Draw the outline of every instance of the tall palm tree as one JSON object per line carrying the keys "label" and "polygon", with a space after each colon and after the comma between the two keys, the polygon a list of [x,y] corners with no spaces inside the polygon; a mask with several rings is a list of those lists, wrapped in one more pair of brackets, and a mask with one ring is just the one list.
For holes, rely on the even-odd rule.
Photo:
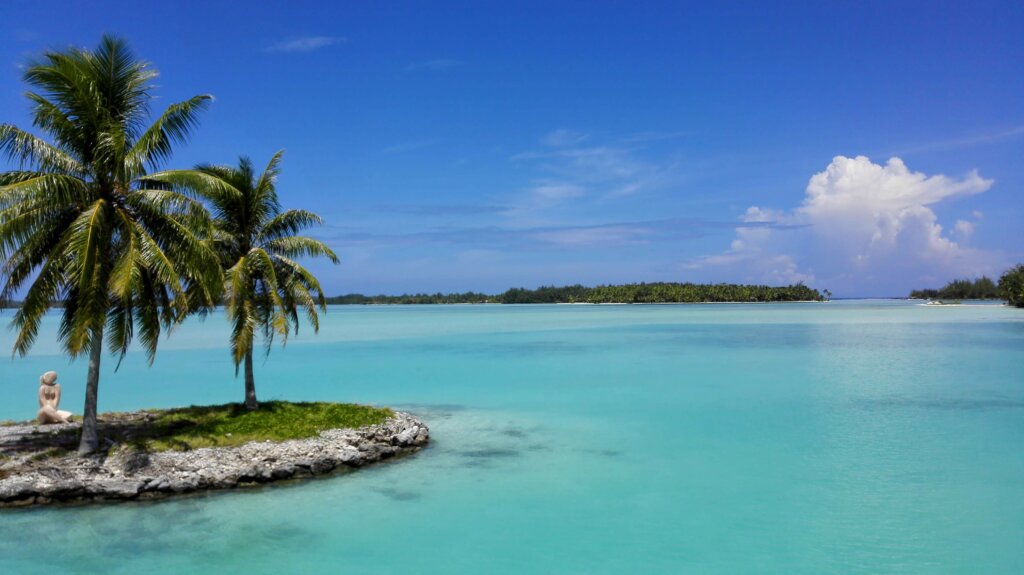
{"label": "tall palm tree", "polygon": [[100,362],[105,334],[109,347],[123,359],[136,330],[152,363],[161,330],[182,319],[188,311],[188,295],[209,300],[215,298],[219,287],[219,266],[214,251],[200,239],[209,233],[209,214],[195,199],[146,178],[145,174],[170,156],[174,144],[185,142],[211,97],[203,94],[171,106],[148,127],[152,82],[158,73],[136,58],[123,40],[105,36],[95,50],[74,49],[47,53],[26,67],[24,79],[35,91],[28,91],[34,127],[49,136],[50,142],[12,125],[0,124],[0,151],[21,169],[0,174],[0,298],[11,298],[29,283],[23,304],[12,319],[17,332],[14,353],[25,356],[35,340],[44,314],[55,302],[65,303],[57,338],[72,357],[90,353],[79,454],[97,450],[97,409]]}
{"label": "tall palm tree", "polygon": [[237,167],[201,165],[192,170],[167,171],[153,177],[177,188],[187,188],[205,197],[211,205],[214,218],[214,245],[224,269],[224,303],[227,317],[233,326],[230,344],[237,374],[240,364],[244,363],[245,387],[245,406],[250,410],[258,409],[253,370],[253,349],[256,332],[261,330],[268,354],[277,335],[286,340],[290,330],[299,328],[299,308],[303,309],[315,332],[319,327],[318,310],[326,313],[326,300],[316,277],[295,259],[324,256],[337,265],[338,259],[334,252],[321,241],[295,234],[322,221],[316,213],[295,209],[282,211],[276,191],[276,185],[282,153],[278,152],[272,158],[264,171],[257,175],[250,159],[242,156]]}

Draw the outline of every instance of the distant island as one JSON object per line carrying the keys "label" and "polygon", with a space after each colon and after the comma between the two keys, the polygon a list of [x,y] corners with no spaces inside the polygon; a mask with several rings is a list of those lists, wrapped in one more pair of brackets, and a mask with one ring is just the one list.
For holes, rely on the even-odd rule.
{"label": "distant island", "polygon": [[335,305],[404,304],[470,304],[493,303],[503,304],[614,303],[756,303],[811,301],[815,302],[826,301],[830,293],[825,289],[825,296],[817,290],[801,284],[778,287],[759,285],[675,283],[669,282],[589,286],[580,285],[562,286],[543,286],[536,289],[514,288],[495,295],[474,292],[367,296],[362,294],[351,294],[328,298],[326,303]]}
{"label": "distant island", "polygon": [[972,281],[968,279],[953,280],[941,289],[924,289],[911,291],[909,299],[950,300],[1001,300],[1006,301],[1008,305],[1024,309],[1024,264],[1020,264],[1004,272],[997,284],[985,275]]}
{"label": "distant island", "polygon": [[[423,304],[618,304],[697,303],[747,303],[814,302],[826,301],[832,296],[828,290],[819,291],[800,283],[787,286],[655,282],[589,287],[581,285],[561,286],[543,286],[536,289],[513,288],[499,294],[493,295],[478,292],[388,295],[350,294],[325,298],[328,305],[400,305]],[[20,307],[21,302],[0,299],[0,309]],[[62,307],[64,302],[52,302],[52,307]]]}
{"label": "distant island", "polygon": [[1004,298],[997,285],[992,279],[983,276],[974,280],[966,279],[953,280],[940,289],[924,289],[914,290],[909,294],[909,299],[956,300],[1000,300]]}

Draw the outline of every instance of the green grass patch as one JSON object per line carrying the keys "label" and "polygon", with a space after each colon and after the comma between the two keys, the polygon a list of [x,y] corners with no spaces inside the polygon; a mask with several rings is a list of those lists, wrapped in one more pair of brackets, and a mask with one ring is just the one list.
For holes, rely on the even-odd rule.
{"label": "green grass patch", "polygon": [[262,403],[257,411],[247,411],[242,404],[230,404],[214,406],[196,406],[166,410],[151,410],[147,412],[157,417],[136,429],[135,438],[128,442],[137,448],[155,451],[186,450],[204,447],[218,447],[235,446],[254,441],[281,441],[314,437],[324,430],[339,428],[355,428],[382,423],[394,415],[390,409],[339,403],[295,403],[274,401]]}

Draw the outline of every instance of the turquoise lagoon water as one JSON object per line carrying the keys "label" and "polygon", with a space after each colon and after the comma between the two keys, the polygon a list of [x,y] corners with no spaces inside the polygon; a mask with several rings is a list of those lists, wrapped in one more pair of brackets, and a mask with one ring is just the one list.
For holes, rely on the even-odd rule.
{"label": "turquoise lagoon water", "polygon": [[[1023,573],[1024,556],[1024,311],[995,306],[937,308],[892,300],[781,305],[332,307],[318,337],[303,333],[256,368],[261,398],[342,400],[396,406],[419,414],[432,426],[433,445],[414,457],[349,474],[284,486],[141,504],[0,512],[0,573],[276,573],[332,571],[342,573]],[[115,372],[107,359],[101,387],[102,411],[232,401],[242,397],[226,352],[227,325],[216,317],[188,323],[165,341],[153,368],[136,352]],[[55,349],[55,318],[50,318],[31,357],[0,363],[0,419],[32,416],[39,373],[59,369],[68,409],[80,410],[85,362],[68,363]],[[13,335],[3,331],[0,348],[10,349]]]}

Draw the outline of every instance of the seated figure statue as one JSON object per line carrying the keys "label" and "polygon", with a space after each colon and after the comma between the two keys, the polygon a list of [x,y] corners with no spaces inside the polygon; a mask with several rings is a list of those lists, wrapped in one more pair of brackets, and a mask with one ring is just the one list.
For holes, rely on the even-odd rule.
{"label": "seated figure statue", "polygon": [[69,411],[63,411],[59,410],[59,406],[61,397],[61,388],[57,381],[57,373],[53,371],[48,371],[41,376],[38,397],[40,407],[37,414],[37,418],[40,424],[69,423],[72,415]]}

